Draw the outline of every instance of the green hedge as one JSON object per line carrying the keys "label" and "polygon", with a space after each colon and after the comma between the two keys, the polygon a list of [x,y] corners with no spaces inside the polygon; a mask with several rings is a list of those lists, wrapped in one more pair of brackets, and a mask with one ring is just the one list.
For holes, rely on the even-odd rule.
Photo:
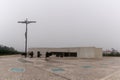
{"label": "green hedge", "polygon": [[19,52],[12,47],[8,47],[6,46],[0,45],[0,55],[9,55],[20,54],[22,52]]}

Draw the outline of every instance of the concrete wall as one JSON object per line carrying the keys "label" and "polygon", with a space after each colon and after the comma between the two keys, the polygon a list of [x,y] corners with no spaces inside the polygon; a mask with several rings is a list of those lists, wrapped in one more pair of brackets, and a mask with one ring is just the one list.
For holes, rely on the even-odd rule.
{"label": "concrete wall", "polygon": [[79,51],[79,57],[82,58],[95,58],[95,48],[93,47],[81,47]]}
{"label": "concrete wall", "polygon": [[102,48],[96,48],[95,51],[95,58],[102,58]]}
{"label": "concrete wall", "polygon": [[40,51],[40,52],[44,58],[47,51],[48,52],[77,52],[77,57],[80,58],[102,58],[102,48],[88,47],[75,47],[71,48],[30,48],[28,49],[30,53],[32,50],[34,53],[34,57],[38,56],[37,55],[37,52]]}

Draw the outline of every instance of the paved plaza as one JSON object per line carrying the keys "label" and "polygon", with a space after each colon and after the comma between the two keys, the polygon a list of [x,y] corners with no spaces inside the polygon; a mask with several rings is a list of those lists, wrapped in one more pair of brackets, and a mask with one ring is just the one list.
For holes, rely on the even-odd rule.
{"label": "paved plaza", "polygon": [[118,57],[105,57],[102,59],[85,59],[67,58],[50,58],[47,60],[46,60],[43,58],[23,58],[20,56],[9,56],[5,57],[0,57],[0,80],[120,80],[120,58]]}

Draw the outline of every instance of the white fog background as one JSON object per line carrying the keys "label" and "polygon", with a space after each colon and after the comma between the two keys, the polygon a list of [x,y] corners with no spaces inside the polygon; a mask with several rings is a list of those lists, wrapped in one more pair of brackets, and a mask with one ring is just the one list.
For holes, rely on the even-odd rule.
{"label": "white fog background", "polygon": [[104,49],[108,49],[115,48],[115,49],[120,51],[120,0],[0,0],[0,44],[13,47],[16,49],[20,51],[24,51],[24,45],[25,39],[24,35],[25,31],[25,24],[21,24],[16,22],[24,20],[27,18],[30,20],[34,20],[38,22],[37,23],[28,25],[28,47],[86,47],[90,46],[99,47]]}

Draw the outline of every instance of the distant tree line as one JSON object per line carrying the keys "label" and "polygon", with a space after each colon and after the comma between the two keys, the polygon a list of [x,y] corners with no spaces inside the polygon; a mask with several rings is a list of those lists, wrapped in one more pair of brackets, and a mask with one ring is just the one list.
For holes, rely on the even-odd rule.
{"label": "distant tree line", "polygon": [[112,49],[109,53],[105,52],[103,52],[103,56],[111,56],[120,57],[120,52],[119,52],[113,48]]}
{"label": "distant tree line", "polygon": [[0,45],[0,55],[11,55],[16,54],[20,54],[22,52],[19,52],[12,47],[8,47],[6,46]]}
{"label": "distant tree line", "polygon": [[103,53],[103,56],[117,56],[115,57],[120,56],[120,52],[115,53],[111,52],[112,53],[108,54]]}

